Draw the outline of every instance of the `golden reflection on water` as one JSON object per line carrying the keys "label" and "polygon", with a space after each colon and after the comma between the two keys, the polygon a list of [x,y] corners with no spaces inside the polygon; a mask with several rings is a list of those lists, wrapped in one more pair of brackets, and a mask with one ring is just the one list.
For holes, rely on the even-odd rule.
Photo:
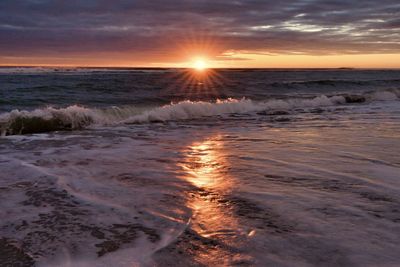
{"label": "golden reflection on water", "polygon": [[230,81],[219,72],[219,71],[211,69],[207,69],[200,71],[190,69],[180,71],[171,73],[168,79],[172,81],[166,88],[165,91],[166,94],[172,94],[185,95],[189,99],[195,98],[201,96],[209,98],[217,98],[221,95],[223,88],[227,87],[227,85]]}
{"label": "golden reflection on water", "polygon": [[200,188],[209,189],[214,189],[221,188],[219,189],[229,190],[231,182],[231,180],[227,175],[227,163],[221,151],[223,147],[223,143],[217,138],[194,144],[189,147],[186,159],[182,167],[187,172],[186,179],[194,185]]}
{"label": "golden reflection on water", "polygon": [[234,255],[226,248],[233,247],[238,244],[238,237],[242,234],[237,219],[234,215],[227,198],[234,184],[234,179],[228,173],[229,167],[229,163],[224,153],[225,148],[222,139],[218,136],[198,143],[195,143],[185,149],[186,158],[181,165],[184,171],[184,178],[196,187],[188,201],[188,206],[192,208],[193,213],[191,229],[204,239],[216,241],[220,245],[212,247],[203,246],[194,257],[198,261],[207,265],[217,263],[228,264]]}

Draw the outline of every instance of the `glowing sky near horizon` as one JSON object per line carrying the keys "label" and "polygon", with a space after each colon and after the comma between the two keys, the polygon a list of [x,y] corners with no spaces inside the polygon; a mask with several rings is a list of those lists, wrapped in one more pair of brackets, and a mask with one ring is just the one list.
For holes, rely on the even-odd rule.
{"label": "glowing sky near horizon", "polygon": [[268,0],[239,0],[235,1],[221,0],[154,1],[140,0],[135,1],[121,0],[112,1],[100,0],[65,1],[57,0],[1,0],[0,5],[0,65],[52,65],[109,66],[190,67],[194,57],[207,58],[207,66],[213,67],[331,67],[400,68],[400,3],[396,0],[367,1],[321,0],[276,1]]}

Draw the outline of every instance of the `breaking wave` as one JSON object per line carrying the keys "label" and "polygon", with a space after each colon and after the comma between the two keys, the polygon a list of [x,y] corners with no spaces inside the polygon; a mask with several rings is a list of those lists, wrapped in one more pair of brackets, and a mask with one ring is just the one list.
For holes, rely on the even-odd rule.
{"label": "breaking wave", "polygon": [[107,125],[117,123],[135,114],[140,114],[142,109],[134,107],[113,107],[106,109],[94,109],[82,107],[77,105],[73,105],[65,108],[58,108],[49,107],[42,109],[36,109],[32,111],[18,110],[14,110],[8,113],[0,114],[0,131],[2,136],[9,135],[36,133],[65,130],[74,130],[81,129],[90,125]]}
{"label": "breaking wave", "polygon": [[256,112],[266,110],[270,110],[283,109],[287,110],[300,107],[309,107],[328,106],[338,104],[345,103],[345,99],[341,96],[335,96],[331,97],[323,96],[322,96],[311,99],[298,99],[272,100],[264,102],[256,102],[249,99],[236,99],[218,100],[215,102],[208,102],[200,101],[196,102],[188,101],[184,101],[174,104],[164,106],[149,110],[139,115],[133,116],[122,122],[127,123],[134,123],[157,122],[176,120],[182,120],[203,117],[220,115],[232,113],[245,113]]}
{"label": "breaking wave", "polygon": [[341,95],[327,96],[323,95],[313,98],[299,98],[273,99],[265,101],[255,101],[248,99],[235,99],[217,100],[213,102],[199,101],[190,101],[188,100],[159,107],[148,108],[124,107],[115,107],[104,109],[93,109],[75,105],[58,109],[50,107],[28,111],[13,110],[11,112],[0,114],[0,127],[1,135],[11,135],[37,133],[65,130],[72,130],[81,129],[91,125],[104,125],[129,124],[155,122],[162,122],[174,120],[182,120],[236,113],[247,113],[264,111],[283,110],[290,110],[298,108],[312,108],[350,103],[359,103],[375,101],[386,101],[399,99],[400,93],[394,89],[390,91],[373,92],[360,95]]}

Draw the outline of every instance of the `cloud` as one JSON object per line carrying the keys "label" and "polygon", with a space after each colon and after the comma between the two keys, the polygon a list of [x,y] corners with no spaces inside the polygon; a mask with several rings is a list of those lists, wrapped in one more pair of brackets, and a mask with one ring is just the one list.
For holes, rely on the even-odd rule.
{"label": "cloud", "polygon": [[200,50],[211,50],[210,54],[220,59],[227,58],[226,51],[244,51],[248,53],[283,54],[353,54],[376,53],[400,53],[400,3],[396,0],[366,1],[320,0],[277,1],[261,0],[188,0],[184,1],[140,0],[135,1],[121,0],[110,1],[106,0],[67,1],[59,0],[1,0],[0,5],[0,56],[7,57],[17,56],[74,57],[101,54],[124,58],[127,54],[132,60],[143,61],[156,59],[169,61],[177,57],[185,45],[195,47]]}

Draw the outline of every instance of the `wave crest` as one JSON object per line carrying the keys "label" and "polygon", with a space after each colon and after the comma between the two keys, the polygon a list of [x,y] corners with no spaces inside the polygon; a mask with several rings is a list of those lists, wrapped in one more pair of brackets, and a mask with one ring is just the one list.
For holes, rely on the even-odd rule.
{"label": "wave crest", "polygon": [[190,101],[188,100],[159,107],[143,109],[135,107],[114,107],[106,109],[91,109],[75,105],[58,109],[50,107],[31,111],[25,111],[15,110],[0,115],[0,129],[1,135],[10,135],[36,133],[63,130],[72,130],[81,129],[90,125],[110,125],[123,123],[128,124],[193,119],[209,116],[216,116],[234,113],[247,113],[264,111],[283,110],[290,110],[300,108],[312,108],[350,103],[360,103],[377,100],[380,101],[397,100],[400,96],[399,90],[393,90],[391,91],[373,92],[361,95],[341,95],[327,96],[323,95],[310,99],[300,98],[274,99],[261,102],[248,99],[236,99],[216,100],[215,102],[197,101]]}
{"label": "wave crest", "polygon": [[9,113],[3,114],[0,118],[2,135],[10,135],[45,132],[59,130],[67,130],[80,129],[94,122],[93,110],[75,105],[62,109],[57,109],[53,108],[37,109],[33,111],[24,111],[14,110]]}
{"label": "wave crest", "polygon": [[345,103],[345,98],[341,96],[328,97],[324,95],[311,99],[299,99],[277,100],[272,100],[265,102],[257,102],[244,98],[239,100],[235,99],[219,100],[212,102],[199,101],[195,102],[191,101],[185,101],[160,107],[147,111],[146,111],[139,115],[133,116],[123,121],[123,123],[134,123],[157,122],[191,119],[208,116],[214,116],[232,113],[243,113],[256,112],[265,110],[282,109],[291,109],[301,107],[308,107],[329,106],[331,105]]}

